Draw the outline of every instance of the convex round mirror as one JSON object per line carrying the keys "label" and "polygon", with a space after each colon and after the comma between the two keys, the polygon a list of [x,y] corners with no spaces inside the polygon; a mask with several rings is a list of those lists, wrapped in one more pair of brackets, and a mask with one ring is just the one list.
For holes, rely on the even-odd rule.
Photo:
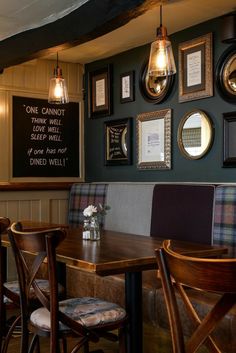
{"label": "convex round mirror", "polygon": [[199,159],[203,157],[209,150],[212,144],[213,138],[213,127],[212,123],[210,119],[206,114],[206,113],[200,110],[195,110],[190,112],[189,112],[184,116],[180,122],[178,130],[178,137],[177,135],[179,149],[185,157],[189,159]]}
{"label": "convex round mirror", "polygon": [[216,77],[217,75],[217,86],[222,97],[232,103],[236,103],[236,45],[233,45],[226,50],[220,58],[218,63],[217,66]]}
{"label": "convex round mirror", "polygon": [[150,77],[147,72],[148,66],[148,61],[146,61],[143,65],[143,66],[140,73],[139,84],[141,93],[145,100],[149,102],[155,103],[159,103],[166,99],[170,93],[174,82],[174,75],[154,78]]}

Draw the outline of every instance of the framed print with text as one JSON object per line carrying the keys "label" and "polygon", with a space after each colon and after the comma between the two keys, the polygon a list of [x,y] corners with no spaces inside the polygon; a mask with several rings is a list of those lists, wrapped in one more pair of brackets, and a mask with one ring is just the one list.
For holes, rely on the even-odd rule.
{"label": "framed print with text", "polygon": [[186,42],[180,44],[179,47],[179,102],[182,102],[200,99],[208,97],[213,96],[213,89],[212,66],[212,32],[202,36]]}
{"label": "framed print with text", "polygon": [[137,160],[138,160],[137,167],[140,169],[171,169],[171,109],[166,109],[153,112],[144,113],[137,116]]}
{"label": "framed print with text", "polygon": [[229,113],[224,113],[223,116],[223,167],[236,167],[236,141],[235,137],[236,131],[236,112],[231,112]]}
{"label": "framed print with text", "polygon": [[134,71],[129,71],[131,72],[128,72],[121,74],[120,79],[120,102],[122,103],[131,102],[135,100],[134,93]]}
{"label": "framed print with text", "polygon": [[89,73],[89,114],[90,118],[102,117],[112,115],[112,68],[111,64],[103,68]]}
{"label": "framed print with text", "polygon": [[131,155],[132,157],[131,146],[131,126],[132,118],[126,118],[124,119],[109,121],[104,123],[105,135],[105,165],[109,166],[116,165],[126,165],[131,164],[132,160]]}

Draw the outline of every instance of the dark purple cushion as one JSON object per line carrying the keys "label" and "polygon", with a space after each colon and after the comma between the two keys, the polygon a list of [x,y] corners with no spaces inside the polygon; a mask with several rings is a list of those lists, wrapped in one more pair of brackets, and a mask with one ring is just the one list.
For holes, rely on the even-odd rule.
{"label": "dark purple cushion", "polygon": [[151,236],[160,237],[166,239],[174,239],[208,244],[212,244],[213,205],[214,201],[214,195],[215,187],[212,185],[173,185],[161,184],[159,185],[155,185],[153,195],[151,225]]}

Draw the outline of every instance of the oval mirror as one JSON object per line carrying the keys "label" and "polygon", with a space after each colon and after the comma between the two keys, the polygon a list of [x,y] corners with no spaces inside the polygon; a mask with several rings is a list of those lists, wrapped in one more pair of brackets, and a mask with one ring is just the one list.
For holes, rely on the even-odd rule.
{"label": "oval mirror", "polygon": [[233,45],[225,51],[219,60],[218,64],[217,65],[217,70],[216,74],[217,78],[217,86],[219,91],[223,98],[231,102],[232,103],[236,103],[236,46],[234,45]]}
{"label": "oval mirror", "polygon": [[212,123],[210,119],[206,114],[206,113],[200,110],[195,110],[188,113],[184,116],[180,122],[178,130],[178,145],[182,153],[186,158],[191,159],[199,159],[203,157],[209,150],[211,146],[213,139],[213,127]]}
{"label": "oval mirror", "polygon": [[173,85],[174,79],[174,75],[154,78],[150,77],[147,73],[148,65],[148,61],[146,61],[143,66],[140,73],[139,84],[141,93],[145,100],[149,102],[155,103],[159,103],[163,101],[168,95],[171,91]]}

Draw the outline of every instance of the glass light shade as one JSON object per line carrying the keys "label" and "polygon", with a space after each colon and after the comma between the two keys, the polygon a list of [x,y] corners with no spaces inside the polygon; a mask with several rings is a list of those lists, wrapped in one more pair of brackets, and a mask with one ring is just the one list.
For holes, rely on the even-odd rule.
{"label": "glass light shade", "polygon": [[157,39],[151,45],[148,68],[148,72],[149,76],[154,77],[158,77],[172,75],[176,73],[176,68],[172,48],[171,43],[166,33],[166,28],[162,26],[157,29]]}
{"label": "glass light shade", "polygon": [[54,77],[50,79],[48,102],[52,104],[65,104],[69,102],[69,100],[67,88],[65,80],[62,76],[62,72],[60,68],[58,66],[54,71]]}

